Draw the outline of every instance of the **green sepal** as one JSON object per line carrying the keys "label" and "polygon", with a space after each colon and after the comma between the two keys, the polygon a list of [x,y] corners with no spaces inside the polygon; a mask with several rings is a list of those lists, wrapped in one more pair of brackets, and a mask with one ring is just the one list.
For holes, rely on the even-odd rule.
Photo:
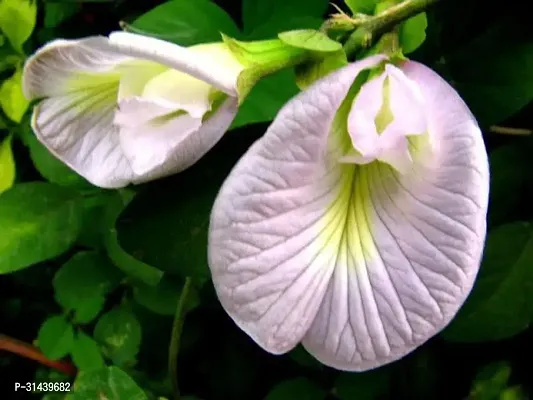
{"label": "green sepal", "polygon": [[255,84],[262,78],[269,75],[284,69],[293,67],[307,60],[311,55],[310,51],[290,46],[278,39],[248,42],[239,41],[222,34],[223,40],[237,60],[246,67],[240,74],[237,80],[238,102],[241,104]]}
{"label": "green sepal", "polygon": [[300,30],[295,30],[283,32],[278,34],[279,39],[290,46],[311,51],[322,53],[330,53],[342,50],[342,44],[328,37],[325,33],[311,29],[304,29]]}

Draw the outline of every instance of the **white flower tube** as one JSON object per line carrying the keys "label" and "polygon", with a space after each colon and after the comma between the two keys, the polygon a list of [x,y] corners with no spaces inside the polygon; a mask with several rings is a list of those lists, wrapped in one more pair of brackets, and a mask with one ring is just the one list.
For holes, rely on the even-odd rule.
{"label": "white flower tube", "polygon": [[249,149],[232,171],[221,189],[212,211],[209,235],[209,262],[216,290],[222,305],[238,326],[266,350],[275,354],[285,353],[301,342],[308,351],[324,364],[343,370],[362,371],[383,365],[403,357],[443,329],[450,322],[469,294],[478,271],[485,239],[489,178],[487,156],[480,130],[473,116],[454,89],[435,73],[419,63],[408,61],[396,66],[389,64],[375,77],[362,86],[355,97],[347,95],[357,76],[369,69],[383,68],[384,56],[373,56],[330,74],[290,101],[280,112],[264,136]]}
{"label": "white flower tube", "polygon": [[125,32],[116,32],[107,37],[91,37],[79,40],[56,40],[46,45],[28,59],[23,72],[23,90],[28,99],[42,99],[34,109],[32,126],[39,140],[57,157],[96,186],[116,188],[133,183],[139,183],[181,171],[193,164],[215,145],[230,125],[237,112],[237,79],[244,66],[234,58],[224,43],[205,44],[184,48],[165,41]]}

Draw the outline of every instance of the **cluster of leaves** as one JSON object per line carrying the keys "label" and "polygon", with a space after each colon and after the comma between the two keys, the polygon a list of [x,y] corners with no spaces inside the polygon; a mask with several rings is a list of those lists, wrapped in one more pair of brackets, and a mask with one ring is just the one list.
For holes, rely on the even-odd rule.
{"label": "cluster of leaves", "polygon": [[[321,366],[300,347],[284,357],[273,357],[261,351],[230,321],[219,306],[210,283],[206,252],[209,212],[218,189],[234,163],[261,134],[283,104],[299,91],[294,71],[285,70],[258,82],[241,108],[230,134],[198,164],[182,174],[128,190],[107,191],[95,188],[52,156],[37,140],[30,128],[29,104],[22,95],[21,74],[25,57],[46,41],[61,36],[80,36],[94,33],[92,28],[72,34],[82,20],[107,24],[106,15],[114,17],[113,24],[137,7],[140,12],[125,23],[126,29],[186,45],[220,40],[220,32],[240,40],[268,39],[288,30],[319,28],[328,9],[327,0],[243,0],[241,9],[232,9],[229,1],[221,6],[209,0],[171,0],[148,11],[126,0],[120,2],[85,4],[70,1],[0,0],[0,254],[0,332],[34,342],[48,360],[70,360],[78,370],[70,394],[45,394],[45,399],[147,399],[173,395],[167,368],[168,344],[172,335],[172,322],[187,276],[194,280],[185,305],[187,314],[178,361],[181,392],[207,399],[265,398],[269,400],[299,399],[454,398],[517,400],[525,397],[529,364],[526,353],[532,349],[533,291],[533,252],[531,151],[533,147],[531,136],[496,141],[489,132],[492,125],[503,122],[531,126],[533,90],[533,39],[518,4],[513,10],[487,10],[482,0],[450,2],[403,22],[399,30],[403,50],[437,70],[457,88],[484,128],[490,153],[491,187],[488,240],[482,265],[474,290],[462,310],[443,334],[397,364],[361,374],[340,373]],[[73,381],[69,376],[44,368],[33,371],[24,363],[24,377],[3,375],[9,394],[15,381]],[[377,0],[348,0],[337,5],[350,13],[374,13]],[[0,368],[17,364],[17,358],[0,356]],[[0,351],[4,348],[5,337],[0,335]]]}

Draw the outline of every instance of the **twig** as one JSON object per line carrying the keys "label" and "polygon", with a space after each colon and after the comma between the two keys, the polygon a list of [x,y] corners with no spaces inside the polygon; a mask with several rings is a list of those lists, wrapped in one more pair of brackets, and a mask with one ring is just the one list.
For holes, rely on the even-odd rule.
{"label": "twig", "polygon": [[77,370],[75,366],[69,362],[65,361],[56,361],[48,359],[41,351],[34,346],[22,341],[0,334],[0,351],[4,350],[11,353],[16,354],[22,357],[36,361],[43,365],[54,369],[70,376],[74,376],[77,374]]}
{"label": "twig", "polygon": [[533,134],[533,130],[531,129],[519,128],[515,128],[500,126],[492,125],[489,129],[490,132],[499,134],[514,135],[529,135]]}
{"label": "twig", "polygon": [[361,48],[367,48],[383,33],[391,29],[396,25],[407,19],[416,15],[424,11],[430,6],[438,2],[440,0],[406,0],[387,9],[375,16],[369,18],[365,21],[353,32],[345,43],[344,48],[348,56],[352,55]]}

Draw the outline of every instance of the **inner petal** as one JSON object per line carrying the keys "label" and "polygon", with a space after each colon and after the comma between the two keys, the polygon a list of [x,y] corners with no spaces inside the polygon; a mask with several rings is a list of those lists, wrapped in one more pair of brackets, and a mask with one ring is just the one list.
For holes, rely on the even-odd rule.
{"label": "inner petal", "polygon": [[145,99],[163,101],[176,109],[184,110],[194,118],[201,118],[205,113],[211,109],[211,97],[212,87],[206,83],[185,73],[172,69],[168,69],[149,80],[144,87],[142,94]]}
{"label": "inner petal", "polygon": [[404,131],[404,135],[422,134],[427,132],[427,118],[425,114],[424,99],[417,84],[406,77],[404,73],[398,68],[392,65],[388,64],[385,68],[390,83],[389,90],[389,106],[393,119]]}
{"label": "inner petal", "polygon": [[375,121],[383,102],[383,87],[386,76],[383,74],[363,84],[355,98],[348,116],[348,130],[354,149],[366,158],[370,157],[375,158],[377,154],[379,137]]}
{"label": "inner petal", "polygon": [[141,60],[133,60],[121,64],[116,68],[120,73],[120,81],[118,99],[120,101],[129,97],[136,96],[141,96],[147,83],[156,76],[170,69],[169,68],[160,64],[151,61]]}
{"label": "inner petal", "polygon": [[189,135],[197,131],[202,126],[202,120],[194,117],[180,110],[171,110],[164,104],[144,98],[133,98],[122,103],[120,109],[115,116],[115,123],[120,125],[119,135],[121,147],[135,174],[140,175],[145,174],[166,162],[173,150]]}
{"label": "inner petal", "polygon": [[353,148],[338,161],[359,164],[367,164],[375,160],[383,162],[390,165],[398,171],[405,174],[413,163],[411,143],[407,136],[426,134],[428,130],[427,118],[425,112],[424,99],[417,85],[408,79],[400,69],[388,63],[380,76],[369,81],[362,86],[353,103],[348,118],[348,131],[352,142]]}

